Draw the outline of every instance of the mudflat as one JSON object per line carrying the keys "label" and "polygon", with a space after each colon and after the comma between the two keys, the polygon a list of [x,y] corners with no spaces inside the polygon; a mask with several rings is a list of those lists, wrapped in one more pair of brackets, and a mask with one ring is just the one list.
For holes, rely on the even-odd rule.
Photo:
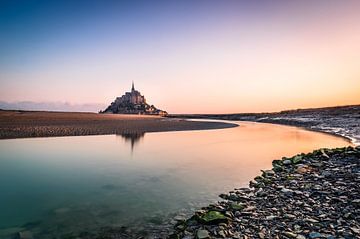
{"label": "mudflat", "polygon": [[93,113],[65,112],[24,111],[16,111],[0,110],[0,139],[39,137],[66,136],[91,135],[122,134],[129,133],[157,132],[168,131],[193,130],[218,129],[225,128],[236,127],[236,124],[216,122],[210,122],[190,121],[182,119],[176,119],[166,118],[158,116],[140,115],[103,114]]}

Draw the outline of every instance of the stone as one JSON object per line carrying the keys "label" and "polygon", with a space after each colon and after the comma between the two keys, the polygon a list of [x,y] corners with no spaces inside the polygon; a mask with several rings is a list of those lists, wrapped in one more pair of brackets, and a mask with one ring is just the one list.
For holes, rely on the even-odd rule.
{"label": "stone", "polygon": [[293,164],[297,164],[301,162],[303,160],[302,156],[298,155],[292,158],[292,162]]}
{"label": "stone", "polygon": [[257,208],[254,206],[247,206],[243,211],[247,212],[252,211],[253,211]]}
{"label": "stone", "polygon": [[23,232],[19,232],[19,239],[33,239],[33,236],[31,232],[29,231],[21,231]]}
{"label": "stone", "polygon": [[293,194],[293,190],[285,188],[282,188],[281,191],[282,193],[290,195]]}
{"label": "stone", "polygon": [[174,217],[174,220],[179,221],[184,221],[187,219],[185,217],[181,215],[178,215]]}
{"label": "stone", "polygon": [[265,238],[265,234],[263,232],[259,232],[258,235],[260,239],[264,239]]}
{"label": "stone", "polygon": [[350,226],[350,230],[355,233],[360,235],[360,229],[359,228],[351,227]]}
{"label": "stone", "polygon": [[204,214],[200,216],[200,220],[206,223],[210,223],[210,224],[214,223],[219,224],[217,223],[223,222],[228,220],[226,216],[220,212],[216,211],[209,211]]}
{"label": "stone", "polygon": [[284,214],[284,217],[287,218],[292,219],[296,218],[296,216],[292,214]]}
{"label": "stone", "polygon": [[325,153],[324,149],[319,150],[321,151],[322,155],[323,156],[327,158],[331,158]]}
{"label": "stone", "polygon": [[[310,223],[318,223],[320,221],[317,220],[312,218],[307,218],[305,219],[306,222],[310,222]],[[311,208],[310,208],[311,209]],[[312,210],[311,211],[312,211]]]}
{"label": "stone", "polygon": [[284,232],[283,234],[288,237],[291,238],[296,238],[297,236],[298,235],[292,232]]}
{"label": "stone", "polygon": [[222,230],[220,231],[219,231],[218,235],[224,238],[226,237],[226,235],[224,231]]}
{"label": "stone", "polygon": [[309,234],[309,238],[313,239],[317,238],[321,238],[324,236],[320,233],[316,232],[312,232]]}
{"label": "stone", "polygon": [[296,170],[296,172],[300,174],[304,174],[310,172],[311,172],[312,168],[307,165],[299,165]]}
{"label": "stone", "polygon": [[268,220],[272,220],[276,218],[277,218],[277,216],[271,215],[270,216],[266,216],[266,218],[264,219]]}
{"label": "stone", "polygon": [[230,207],[234,210],[241,210],[245,208],[245,204],[241,203],[238,203],[234,202],[230,204]]}
{"label": "stone", "polygon": [[198,239],[203,239],[210,238],[210,235],[208,231],[204,229],[201,229],[197,231],[196,235]]}
{"label": "stone", "polygon": [[267,170],[263,171],[263,173],[265,177],[274,176],[275,174],[276,173],[272,170]]}
{"label": "stone", "polygon": [[276,165],[281,167],[282,163],[282,161],[280,160],[273,160],[272,163],[273,166]]}

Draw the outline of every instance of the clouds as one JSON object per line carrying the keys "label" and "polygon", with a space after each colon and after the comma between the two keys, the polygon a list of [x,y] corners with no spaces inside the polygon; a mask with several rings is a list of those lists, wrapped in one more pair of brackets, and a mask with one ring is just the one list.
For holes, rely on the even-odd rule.
{"label": "clouds", "polygon": [[0,109],[7,110],[22,110],[45,111],[58,111],[81,112],[97,112],[101,110],[105,109],[106,105],[104,104],[88,103],[90,104],[73,104],[66,102],[40,102],[26,101],[12,102],[0,101]]}

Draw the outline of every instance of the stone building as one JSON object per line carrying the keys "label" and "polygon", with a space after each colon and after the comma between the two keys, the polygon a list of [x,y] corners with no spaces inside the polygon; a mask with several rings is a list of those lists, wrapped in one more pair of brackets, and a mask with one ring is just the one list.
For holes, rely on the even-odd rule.
{"label": "stone building", "polygon": [[126,114],[140,114],[163,115],[167,115],[167,112],[156,108],[154,105],[148,105],[145,98],[139,91],[135,90],[134,83],[132,83],[132,87],[130,92],[127,92],[123,95],[121,97],[117,97],[114,102],[111,103],[104,111],[100,111],[100,113],[105,113]]}

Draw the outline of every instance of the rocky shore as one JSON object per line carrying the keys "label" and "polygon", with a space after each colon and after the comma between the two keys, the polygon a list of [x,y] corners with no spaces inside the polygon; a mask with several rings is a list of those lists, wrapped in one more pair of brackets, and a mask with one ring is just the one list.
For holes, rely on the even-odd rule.
{"label": "rocky shore", "polygon": [[336,238],[360,238],[360,147],[355,147],[332,149],[320,149],[308,154],[300,154],[293,157],[273,161],[273,169],[264,171],[250,182],[249,188],[240,188],[219,196],[224,200],[197,211],[192,217],[186,220],[179,220],[175,228],[175,232],[168,237],[172,239],[238,238],[244,239],[251,238],[287,238],[304,239],[325,238],[329,239]]}

